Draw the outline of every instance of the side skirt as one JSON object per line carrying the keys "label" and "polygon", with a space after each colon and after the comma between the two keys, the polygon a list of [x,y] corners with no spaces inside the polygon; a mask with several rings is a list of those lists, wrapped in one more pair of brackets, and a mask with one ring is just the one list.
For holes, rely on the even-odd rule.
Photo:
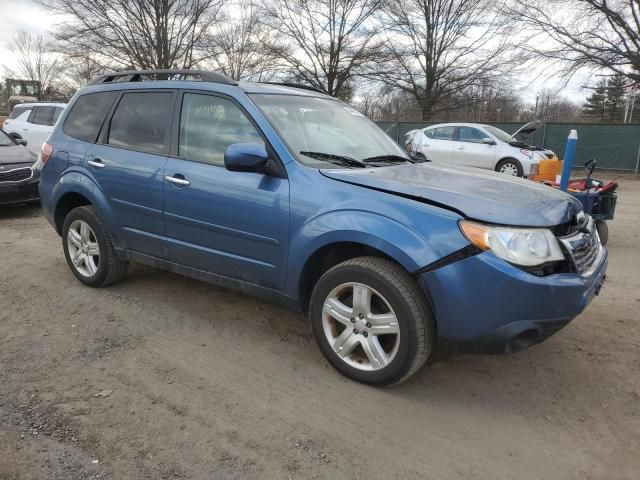
{"label": "side skirt", "polygon": [[260,286],[252,283],[220,275],[179,264],[160,258],[124,249],[116,248],[117,254],[120,258],[179,274],[220,287],[238,291],[245,294],[261,298],[270,302],[276,303],[295,311],[300,311],[300,305],[297,300],[288,296],[277,290]]}

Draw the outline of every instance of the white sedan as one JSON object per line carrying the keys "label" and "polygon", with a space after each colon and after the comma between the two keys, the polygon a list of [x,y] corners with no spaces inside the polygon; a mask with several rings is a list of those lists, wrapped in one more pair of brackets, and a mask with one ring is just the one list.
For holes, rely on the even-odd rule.
{"label": "white sedan", "polygon": [[510,175],[522,177],[537,174],[540,160],[556,157],[554,152],[540,147],[531,146],[515,138],[518,133],[530,133],[541,125],[538,120],[527,124],[511,135],[498,128],[489,125],[470,123],[445,123],[432,125],[423,129],[413,130],[406,134],[405,148],[411,153],[424,155],[427,159],[437,163],[443,163],[451,165],[461,165],[493,170]]}

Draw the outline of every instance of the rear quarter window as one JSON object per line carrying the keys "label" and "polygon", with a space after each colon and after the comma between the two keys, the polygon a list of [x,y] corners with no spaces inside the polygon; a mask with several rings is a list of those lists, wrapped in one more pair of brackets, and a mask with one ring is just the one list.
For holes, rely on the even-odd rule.
{"label": "rear quarter window", "polygon": [[95,142],[102,124],[112,104],[119,92],[115,91],[86,94],[80,97],[72,106],[70,111],[65,120],[63,127],[63,132],[71,137],[91,143]]}
{"label": "rear quarter window", "polygon": [[16,106],[12,111],[9,116],[8,119],[14,119],[18,117],[24,113],[31,110],[32,107],[20,106]]}

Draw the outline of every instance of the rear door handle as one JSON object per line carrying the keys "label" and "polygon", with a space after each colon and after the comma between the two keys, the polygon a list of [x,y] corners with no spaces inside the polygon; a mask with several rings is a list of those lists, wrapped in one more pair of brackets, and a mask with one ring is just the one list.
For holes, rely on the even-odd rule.
{"label": "rear door handle", "polygon": [[167,182],[182,186],[189,186],[191,182],[183,177],[182,178],[175,176],[165,175],[165,179]]}
{"label": "rear door handle", "polygon": [[101,159],[97,158],[93,159],[95,160],[89,160],[87,161],[88,165],[90,165],[96,168],[103,168],[106,166],[102,161]]}
{"label": "rear door handle", "polygon": [[465,150],[465,147],[459,146],[461,147],[457,147],[458,150]]}

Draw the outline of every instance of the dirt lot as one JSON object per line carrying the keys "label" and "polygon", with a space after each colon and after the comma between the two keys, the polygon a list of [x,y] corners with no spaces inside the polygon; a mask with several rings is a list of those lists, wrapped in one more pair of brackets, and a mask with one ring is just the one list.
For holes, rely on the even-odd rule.
{"label": "dirt lot", "polygon": [[609,279],[603,292],[583,315],[547,342],[514,356],[456,356],[428,365],[403,386],[377,390],[348,381],[331,369],[317,350],[305,321],[299,316],[258,300],[160,271],[136,266],[125,281],[108,289],[95,290],[79,285],[64,263],[60,240],[34,207],[11,208],[0,211],[0,479],[296,479],[309,478],[364,479],[391,478],[451,479],[640,479],[640,183],[628,179],[622,183],[618,214],[611,225]]}

